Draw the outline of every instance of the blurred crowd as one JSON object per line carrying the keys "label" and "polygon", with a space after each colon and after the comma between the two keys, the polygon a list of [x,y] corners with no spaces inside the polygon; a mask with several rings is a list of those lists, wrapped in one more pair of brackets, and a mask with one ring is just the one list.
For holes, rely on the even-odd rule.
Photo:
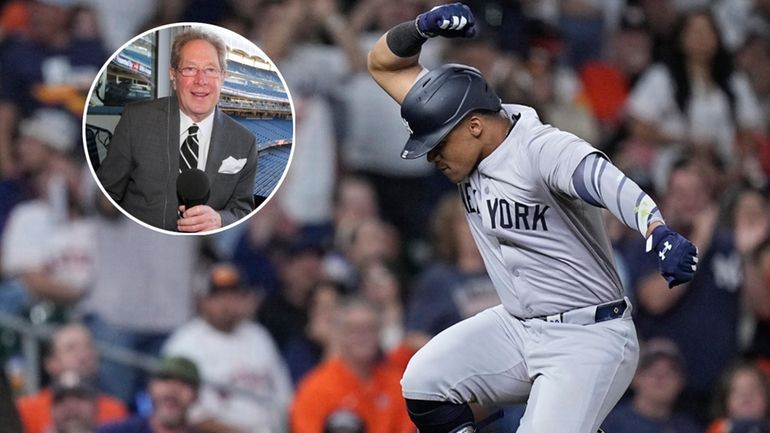
{"label": "blurred crowd", "polygon": [[[406,415],[397,381],[412,353],[445,328],[499,302],[469,232],[455,188],[424,160],[404,161],[398,156],[407,136],[396,105],[366,73],[366,52],[383,32],[436,4],[426,0],[98,0],[5,0],[0,5],[0,312],[57,327],[38,366],[23,357],[18,337],[0,327],[0,355],[8,377],[0,376],[0,431],[35,433],[132,432],[327,433],[408,433],[414,430]],[[627,295],[631,298],[643,355],[630,391],[605,422],[607,432],[690,432],[729,433],[770,431],[770,88],[770,0],[494,0],[468,1],[482,27],[478,38],[464,41],[430,40],[420,57],[428,69],[445,62],[467,63],[481,70],[505,102],[534,106],[543,121],[587,139],[655,198],[668,224],[693,241],[700,251],[699,269],[692,283],[669,290],[639,236],[608,215],[607,222]],[[275,196],[250,220],[217,236],[176,238],[151,231],[126,218],[101,195],[85,162],[80,129],[88,88],[109,54],[140,32],[163,23],[197,21],[225,26],[254,41],[276,62],[293,98],[296,128],[291,169]],[[148,371],[100,354],[109,345],[161,358],[158,368]],[[38,394],[22,395],[24,369],[41,369],[46,382]],[[508,407],[500,429],[515,432],[521,407]]]}

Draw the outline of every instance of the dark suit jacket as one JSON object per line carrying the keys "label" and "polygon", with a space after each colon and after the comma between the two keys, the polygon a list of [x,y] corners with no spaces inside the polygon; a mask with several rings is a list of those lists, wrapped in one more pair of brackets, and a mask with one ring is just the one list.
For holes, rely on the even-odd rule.
{"label": "dark suit jacket", "polygon": [[[177,211],[178,202],[176,188],[179,166],[179,108],[175,96],[127,104],[110,143],[107,155],[97,172],[101,184],[113,199],[132,215],[150,225],[167,230],[176,231]],[[208,176],[211,187],[208,205],[220,213],[223,226],[229,225],[251,212],[254,208],[253,195],[257,165],[257,149],[255,135],[216,108],[205,171]],[[236,159],[248,158],[240,172],[233,174],[218,173],[222,161],[231,156]]]}

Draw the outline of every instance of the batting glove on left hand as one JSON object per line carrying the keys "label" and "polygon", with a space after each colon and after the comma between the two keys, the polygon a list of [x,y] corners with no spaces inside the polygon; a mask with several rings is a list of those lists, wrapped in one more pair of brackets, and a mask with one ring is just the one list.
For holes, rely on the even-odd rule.
{"label": "batting glove on left hand", "polygon": [[691,281],[697,268],[698,259],[697,252],[697,248],[688,240],[676,232],[663,225],[655,228],[650,236],[647,240],[647,251],[654,251],[657,256],[659,264],[659,271],[668,283],[669,288]]}
{"label": "batting glove on left hand", "polygon": [[475,18],[469,8],[460,2],[437,6],[429,11],[419,15],[416,19],[416,26],[421,35],[426,38],[437,36],[442,36],[450,38],[461,37],[471,38],[476,34]]}

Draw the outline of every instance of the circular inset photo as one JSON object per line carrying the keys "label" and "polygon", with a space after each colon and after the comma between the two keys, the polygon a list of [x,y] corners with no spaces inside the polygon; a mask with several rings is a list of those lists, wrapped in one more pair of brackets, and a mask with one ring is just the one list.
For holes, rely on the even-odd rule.
{"label": "circular inset photo", "polygon": [[83,123],[84,146],[92,172],[101,190],[111,202],[130,218],[152,229],[174,234],[212,234],[244,221],[270,199],[282,181],[291,161],[294,134],[292,102],[286,85],[277,68],[261,49],[240,35],[220,27],[197,23],[177,23],[152,29],[134,38],[118,50],[101,69],[90,90]]}

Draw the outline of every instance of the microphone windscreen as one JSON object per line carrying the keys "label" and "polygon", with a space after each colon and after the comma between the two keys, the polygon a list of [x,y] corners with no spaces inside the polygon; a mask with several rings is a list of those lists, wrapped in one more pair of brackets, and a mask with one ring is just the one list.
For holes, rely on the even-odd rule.
{"label": "microphone windscreen", "polygon": [[188,169],[179,174],[177,181],[177,192],[179,203],[184,205],[188,209],[197,205],[206,204],[209,198],[210,188],[208,177],[202,170],[196,169]]}

